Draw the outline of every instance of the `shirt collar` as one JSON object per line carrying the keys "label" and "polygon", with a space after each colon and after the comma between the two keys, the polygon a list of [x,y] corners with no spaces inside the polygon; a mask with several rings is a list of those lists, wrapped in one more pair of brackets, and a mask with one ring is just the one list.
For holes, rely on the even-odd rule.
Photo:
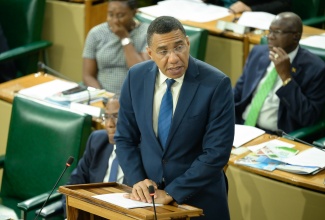
{"label": "shirt collar", "polygon": [[[169,79],[166,75],[165,76],[159,68],[158,81],[159,86],[160,86],[167,80],[165,79]],[[185,74],[184,73],[181,77],[174,79],[176,82],[182,84],[182,83],[184,79]]]}

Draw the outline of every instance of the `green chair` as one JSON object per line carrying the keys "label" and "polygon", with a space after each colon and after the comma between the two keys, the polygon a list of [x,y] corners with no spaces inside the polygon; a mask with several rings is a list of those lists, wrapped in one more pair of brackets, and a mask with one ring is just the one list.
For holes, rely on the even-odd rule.
{"label": "green chair", "polygon": [[300,16],[302,20],[304,25],[312,26],[321,28],[324,27],[325,21],[325,1],[323,0],[293,0],[292,3],[292,11]]}
{"label": "green chair", "polygon": [[[89,115],[73,112],[68,109],[49,104],[45,102],[35,100],[19,95],[14,98],[13,104],[6,150],[6,154],[0,158],[0,166],[3,170],[3,174],[0,195],[0,204],[14,210],[19,218],[28,219],[35,219],[35,210],[40,208],[57,181],[65,166],[67,159],[71,156],[75,158],[75,162],[68,168],[57,186],[63,185],[68,181],[70,174],[77,164],[78,160],[82,155],[89,135],[91,130],[92,117]],[[57,193],[55,198],[60,199],[62,196]],[[21,212],[25,213],[20,216]],[[27,199],[33,198],[33,200]],[[23,201],[28,200],[28,202]]]}
{"label": "green chair", "polygon": [[[205,56],[207,43],[208,37],[208,31],[200,28],[183,25],[184,29],[185,29],[186,33],[189,37],[191,45],[190,48],[190,54],[195,58],[199,59],[203,61],[205,60]],[[149,23],[156,18],[153,17],[142,13],[138,13],[137,12],[136,17],[139,21]]]}
{"label": "green chair", "polygon": [[0,63],[5,61],[14,60],[17,70],[17,77],[37,72],[38,69],[37,64],[42,54],[42,59],[46,62],[45,49],[52,45],[52,43],[41,39],[45,8],[46,0],[0,0],[0,21],[4,34],[7,39],[10,50],[4,52],[0,54]]}

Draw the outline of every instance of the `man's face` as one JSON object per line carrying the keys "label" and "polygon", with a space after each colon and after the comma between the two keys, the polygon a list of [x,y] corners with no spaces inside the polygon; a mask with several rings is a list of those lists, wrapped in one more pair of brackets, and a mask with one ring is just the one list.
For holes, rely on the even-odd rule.
{"label": "man's face", "polygon": [[299,38],[300,38],[299,34],[291,24],[291,22],[289,22],[284,19],[278,18],[280,19],[275,19],[271,24],[269,29],[268,40],[268,45],[271,51],[273,47],[280,47],[286,51],[288,53],[289,53],[294,50],[297,46],[299,42]]}
{"label": "man's face", "polygon": [[115,132],[116,130],[116,126],[118,114],[119,107],[120,107],[119,103],[117,99],[110,99],[106,105],[105,112],[105,128],[107,132],[109,138],[109,142],[112,144],[115,144],[114,137]]}
{"label": "man's face", "polygon": [[183,33],[179,30],[176,30],[166,34],[153,34],[151,42],[151,46],[147,47],[147,51],[152,60],[156,63],[158,67],[163,73],[165,75],[169,78],[175,79],[180,77],[184,75],[188,67],[189,55],[190,45],[188,37],[185,37]]}

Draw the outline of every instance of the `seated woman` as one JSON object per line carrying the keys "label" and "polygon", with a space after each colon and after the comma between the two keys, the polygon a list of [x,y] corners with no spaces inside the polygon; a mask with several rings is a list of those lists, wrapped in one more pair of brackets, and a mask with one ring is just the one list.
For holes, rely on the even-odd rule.
{"label": "seated woman", "polygon": [[149,59],[146,50],[146,35],[148,24],[141,23],[134,19],[137,9],[137,0],[110,0],[108,6],[107,22],[98,25],[92,28],[88,34],[85,44],[83,54],[83,81],[85,85],[97,88],[101,88],[114,93],[119,93],[123,82],[127,74],[129,68],[135,64]]}

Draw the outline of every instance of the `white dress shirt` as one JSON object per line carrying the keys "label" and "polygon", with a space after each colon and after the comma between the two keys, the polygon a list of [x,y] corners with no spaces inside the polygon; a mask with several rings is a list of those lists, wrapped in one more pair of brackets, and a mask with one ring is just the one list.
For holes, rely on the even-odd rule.
{"label": "white dress shirt", "polygon": [[[115,152],[116,146],[115,143],[111,154],[108,161],[108,168],[105,176],[103,180],[103,182],[108,182],[109,178],[112,165],[113,160],[116,158],[116,154]],[[118,168],[117,177],[117,181],[115,182],[119,183],[123,183],[124,175],[124,174],[119,164]]]}

